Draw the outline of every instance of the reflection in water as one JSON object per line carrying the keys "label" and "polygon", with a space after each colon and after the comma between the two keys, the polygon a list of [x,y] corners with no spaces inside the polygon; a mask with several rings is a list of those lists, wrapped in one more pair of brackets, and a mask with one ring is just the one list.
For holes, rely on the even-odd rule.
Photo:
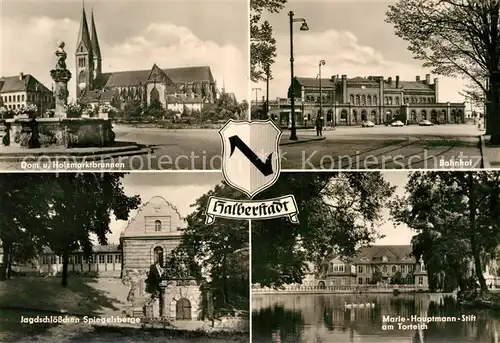
{"label": "reflection in water", "polygon": [[[289,294],[253,295],[253,315],[252,320],[253,342],[264,343],[282,343],[286,342],[303,343],[350,342],[417,343],[440,343],[463,342],[499,343],[500,315],[485,311],[480,312],[459,308],[453,295],[433,294],[404,294],[397,296],[390,294],[354,295],[341,294],[321,295],[293,295]],[[409,322],[413,315],[420,318],[439,317],[447,317],[449,321],[434,321],[415,327],[422,322]],[[399,328],[397,323],[383,323],[384,316],[406,318],[407,329]],[[374,303],[375,308],[367,307],[346,308],[345,303],[359,304]]]}

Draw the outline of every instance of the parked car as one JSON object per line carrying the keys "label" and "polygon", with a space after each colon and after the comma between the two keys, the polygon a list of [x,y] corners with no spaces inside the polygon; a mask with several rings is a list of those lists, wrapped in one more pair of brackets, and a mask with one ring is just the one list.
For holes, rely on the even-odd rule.
{"label": "parked car", "polygon": [[394,120],[391,124],[391,126],[396,127],[403,127],[404,125],[405,124],[401,121],[397,120],[395,122]]}
{"label": "parked car", "polygon": [[433,123],[428,120],[423,120],[419,122],[419,126],[433,126]]}
{"label": "parked car", "polygon": [[362,123],[362,127],[373,127],[376,125],[371,121],[363,121]]}

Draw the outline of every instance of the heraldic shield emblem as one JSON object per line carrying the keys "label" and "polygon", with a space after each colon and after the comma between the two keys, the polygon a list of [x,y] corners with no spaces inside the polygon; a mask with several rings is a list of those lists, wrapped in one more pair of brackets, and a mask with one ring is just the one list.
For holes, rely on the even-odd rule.
{"label": "heraldic shield emblem", "polygon": [[257,194],[273,185],[277,180],[279,176],[281,167],[279,152],[279,144],[282,133],[280,129],[271,120],[259,121],[241,121],[229,120],[219,132],[222,142],[222,170],[226,181],[230,186],[243,192],[251,198]]}

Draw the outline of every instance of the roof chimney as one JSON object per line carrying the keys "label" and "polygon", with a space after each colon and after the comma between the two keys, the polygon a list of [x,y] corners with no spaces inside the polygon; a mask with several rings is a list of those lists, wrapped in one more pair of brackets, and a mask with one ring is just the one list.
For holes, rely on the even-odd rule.
{"label": "roof chimney", "polygon": [[399,83],[400,79],[399,75],[396,75],[396,88],[399,88]]}
{"label": "roof chimney", "polygon": [[416,81],[419,82],[420,80],[420,76],[416,76]]}
{"label": "roof chimney", "polygon": [[392,77],[388,77],[388,84],[391,85],[392,83]]}
{"label": "roof chimney", "polygon": [[426,80],[427,81],[425,81],[428,86],[430,83],[430,74],[426,74],[425,76]]}
{"label": "roof chimney", "polygon": [[23,72],[20,72],[19,75],[19,79],[21,82],[24,78],[24,76]]}

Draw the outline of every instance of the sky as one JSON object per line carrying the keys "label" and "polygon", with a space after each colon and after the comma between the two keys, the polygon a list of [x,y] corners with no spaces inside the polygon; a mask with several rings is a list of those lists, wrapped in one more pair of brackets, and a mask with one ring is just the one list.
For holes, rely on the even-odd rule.
{"label": "sky", "polygon": [[[277,55],[276,62],[272,67],[273,79],[270,83],[270,99],[286,97],[288,87],[290,83],[290,32],[288,12],[293,10],[296,18],[305,18],[310,31],[299,31],[300,23],[295,23],[293,35],[295,76],[316,78],[319,72],[318,62],[325,59],[326,65],[322,67],[322,78],[345,74],[349,78],[359,76],[376,76],[393,77],[399,75],[401,80],[414,81],[417,74],[422,79],[431,72],[421,67],[421,62],[413,59],[411,53],[407,49],[407,43],[395,35],[393,26],[385,22],[385,14],[389,6],[397,1],[366,0],[362,1],[330,0],[301,1],[289,0],[285,8],[279,14],[269,14],[265,16],[272,26],[277,43]],[[464,102],[463,97],[458,93],[462,91],[466,83],[461,79],[446,78],[433,74],[430,79],[439,78],[439,102]],[[262,92],[258,93],[259,100],[265,93],[265,84],[253,84],[253,88],[261,88]],[[251,99],[255,99],[254,91]]]}
{"label": "sky", "polygon": [[[125,175],[122,182],[125,193],[129,196],[140,195],[143,204],[147,202],[155,196],[162,196],[175,207],[183,218],[191,213],[196,209],[191,206],[196,200],[209,191],[222,181],[223,177],[220,172],[187,172],[140,173],[133,173]],[[109,244],[118,244],[121,232],[126,228],[128,221],[116,221],[113,217],[110,226],[112,233],[107,236]],[[137,211],[130,212],[129,219],[132,219],[136,215]]]}
{"label": "sky", "polygon": [[[235,93],[238,100],[248,99],[248,6],[246,0],[167,0],[145,1],[107,0],[91,2],[86,1],[85,5],[90,30],[90,14],[93,7],[101,50],[103,72],[150,69],[154,63],[163,69],[188,66],[209,65],[220,89],[225,82],[226,91]],[[45,0],[3,0],[1,5],[0,76],[14,76],[21,72],[32,74],[50,89],[53,82],[48,72],[55,67],[57,59],[54,53],[59,39],[66,43],[68,69],[74,74],[75,59],[74,54],[82,10],[82,2],[74,0],[49,1]],[[70,96],[74,96],[76,89],[74,75],[69,84]]]}
{"label": "sky", "polygon": [[[400,225],[396,227],[393,222],[390,221],[389,209],[384,209],[382,212],[384,223],[378,227],[378,232],[386,236],[384,238],[376,241],[375,245],[405,245],[411,243],[411,239],[416,233],[405,225]],[[383,171],[382,174],[384,178],[394,186],[396,186],[394,196],[403,196],[405,192],[405,186],[408,180],[409,172],[405,171]]]}

